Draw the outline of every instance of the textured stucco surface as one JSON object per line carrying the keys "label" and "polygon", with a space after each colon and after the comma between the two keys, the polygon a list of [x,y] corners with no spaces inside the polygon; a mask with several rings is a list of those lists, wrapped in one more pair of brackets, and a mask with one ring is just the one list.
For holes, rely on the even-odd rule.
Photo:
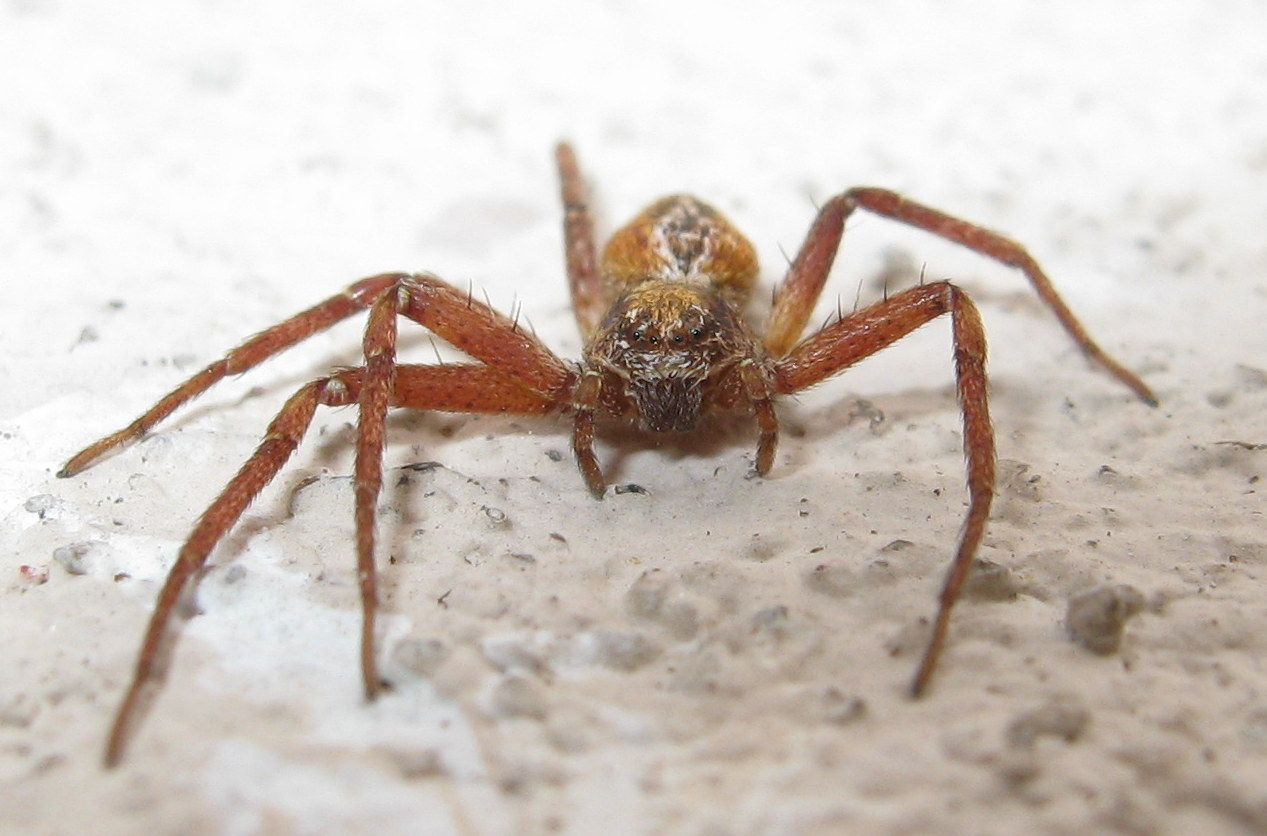
{"label": "textured stucco surface", "polygon": [[[1267,464],[1267,67],[1261,44],[1267,16],[1256,3],[792,3],[735,15],[724,3],[506,3],[158,2],[112,6],[17,0],[0,11],[0,579],[0,831],[7,833],[1234,833],[1267,830],[1267,552],[1260,478]],[[562,135],[575,141],[607,229],[659,194],[683,189],[710,199],[753,236],[772,286],[822,200],[850,184],[886,185],[1003,230],[1027,244],[1104,345],[1156,387],[1163,404],[1149,410],[1084,362],[1015,274],[874,217],[854,220],[819,318],[917,278],[953,278],[975,294],[989,328],[1001,474],[997,506],[981,557],[1000,567],[960,604],[941,671],[925,701],[902,696],[963,513],[962,462],[944,322],[781,409],[785,438],[770,479],[747,479],[754,434],[743,421],[711,442],[659,445],[634,433],[605,435],[600,451],[613,482],[647,488],[592,501],[573,467],[563,423],[428,415],[393,416],[382,517],[383,661],[396,689],[371,707],[359,698],[350,485],[351,409],[321,412],[301,453],[216,553],[157,695],[119,770],[99,768],[105,725],[125,686],[157,586],[192,522],[246,456],[289,390],[333,365],[355,363],[359,324],[349,323],[211,393],[139,445],[68,481],[53,476],[69,453],[119,425],[240,339],[375,271],[428,269],[522,313],[554,349],[576,357],[579,342],[566,304],[551,146]],[[1066,636],[1068,601],[1096,586],[1128,585],[1144,600],[1116,652],[1096,656]],[[402,350],[417,363],[435,358],[428,338],[405,326]]]}

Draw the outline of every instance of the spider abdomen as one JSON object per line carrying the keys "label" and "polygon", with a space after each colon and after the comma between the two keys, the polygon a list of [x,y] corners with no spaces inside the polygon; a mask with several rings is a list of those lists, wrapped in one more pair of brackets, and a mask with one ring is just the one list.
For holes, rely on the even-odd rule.
{"label": "spider abdomen", "polygon": [[743,306],[759,273],[756,252],[750,242],[719,212],[707,203],[686,195],[673,195],[657,201],[612,235],[603,251],[600,268],[611,302],[631,286],[650,280],[670,281],[715,287],[732,305]]}

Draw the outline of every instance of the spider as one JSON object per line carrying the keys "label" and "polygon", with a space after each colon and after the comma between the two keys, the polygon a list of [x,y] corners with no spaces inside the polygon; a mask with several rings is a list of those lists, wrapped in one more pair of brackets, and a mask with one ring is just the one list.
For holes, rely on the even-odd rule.
{"label": "spider", "polygon": [[[513,320],[432,274],[391,273],[372,276],[251,338],[168,393],[130,425],[91,444],[69,460],[57,476],[76,475],[113,450],[139,439],[169,414],[228,375],[241,373],[351,315],[369,310],[363,338],[363,364],[307,383],[291,396],[272,421],[261,444],[197,521],[160,589],[132,678],[111,726],[104,758],[108,767],[118,763],[146,687],[157,679],[159,650],[183,590],[196,580],[210,553],[300,444],[318,406],[358,406],[354,474],[357,567],[361,605],[360,664],[365,696],[372,701],[383,687],[375,655],[376,583],[375,554],[376,503],[381,487],[386,413],[393,407],[463,413],[570,416],[573,453],[588,491],[601,500],[607,486],[594,449],[596,418],[603,416],[637,425],[649,433],[688,432],[712,411],[746,411],[754,417],[757,433],[755,472],[766,476],[773,464],[778,434],[777,401],[832,377],[943,314],[950,314],[958,402],[962,413],[969,505],[955,554],[945,577],[931,631],[909,689],[914,697],[925,692],[946,640],[949,617],[986,528],[995,482],[995,447],[988,407],[985,333],[976,307],[964,291],[946,280],[922,283],[835,319],[803,339],[802,334],[832,266],[849,215],[860,209],[917,227],[1020,270],[1077,345],[1150,406],[1158,402],[1147,385],[1096,345],[1026,249],[1002,235],[878,188],[853,188],[823,204],[774,299],[763,334],[755,334],[740,314],[759,274],[754,248],[715,208],[689,195],[661,198],[612,235],[599,256],[585,188],[572,147],[560,142],[555,152],[564,212],[566,263],[574,312],[585,343],[580,362],[565,362]],[[397,319],[403,315],[464,352],[473,362],[421,365],[397,363]]]}

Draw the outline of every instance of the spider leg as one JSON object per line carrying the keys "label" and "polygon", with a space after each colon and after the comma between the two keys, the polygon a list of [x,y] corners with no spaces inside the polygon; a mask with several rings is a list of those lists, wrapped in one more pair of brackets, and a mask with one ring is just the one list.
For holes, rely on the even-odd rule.
{"label": "spider leg", "polygon": [[430,274],[417,274],[405,278],[400,285],[399,313],[425,327],[456,348],[518,382],[520,386],[562,406],[568,402],[577,377],[576,371],[561,360],[532,335],[524,331],[517,323],[486,304]]}
{"label": "spider leg", "polygon": [[774,406],[775,391],[762,367],[752,360],[745,360],[740,363],[738,370],[747,399],[753,410],[759,434],[755,465],[757,475],[766,476],[772,467],[778,439],[778,421]]}
{"label": "spider leg", "polygon": [[[381,686],[373,647],[377,604],[375,561],[375,506],[381,489],[385,420],[389,404],[424,409],[450,409],[460,405],[459,411],[499,412],[510,411],[544,412],[564,404],[575,375],[536,339],[519,330],[515,322],[432,275],[417,275],[402,279],[396,293],[383,293],[372,306],[364,337],[365,375],[361,391],[355,468],[358,577],[363,609],[361,645],[362,674],[367,699],[375,699]],[[471,392],[471,382],[456,384],[448,366],[410,367],[402,388],[397,388],[397,375],[403,371],[395,362],[398,314],[407,317],[489,366],[461,365],[457,367],[468,381],[484,380],[484,392]],[[442,373],[450,389],[439,385]],[[453,396],[465,392],[460,402]]]}
{"label": "spider leg", "polygon": [[377,608],[377,587],[375,561],[376,505],[381,488],[386,415],[394,386],[397,331],[397,309],[402,293],[384,293],[374,304],[370,312],[363,338],[364,376],[360,393],[354,470],[355,520],[357,543],[357,575],[362,605],[361,664],[366,699],[377,697],[381,682],[377,672],[374,650],[374,632]]}
{"label": "spider leg", "polygon": [[70,458],[57,475],[63,478],[73,476],[93,464],[107,452],[135,441],[179,407],[200,394],[228,375],[243,373],[267,359],[371,305],[375,299],[396,286],[403,274],[385,274],[364,279],[355,283],[342,292],[254,336],[181,384],[128,426],[95,442]]}
{"label": "spider leg", "polygon": [[786,279],[777,292],[766,338],[766,346],[773,356],[783,356],[800,335],[819,295],[840,244],[844,224],[852,213],[859,208],[926,231],[1021,271],[1079,348],[1149,405],[1157,405],[1156,396],[1141,379],[1114,359],[1097,344],[1062,299],[1045,273],[1022,245],[996,232],[910,200],[886,189],[863,187],[852,189],[829,200],[820,211]]}
{"label": "spider leg", "polygon": [[365,339],[366,364],[363,383],[359,395],[360,411],[355,470],[355,501],[358,579],[362,603],[361,666],[366,699],[375,700],[384,683],[378,673],[375,649],[375,626],[378,600],[375,555],[376,502],[381,489],[385,415],[389,406],[435,411],[488,414],[543,415],[559,409],[559,402],[523,387],[519,380],[492,366],[466,363],[439,365],[394,365],[395,317],[397,305],[385,297],[373,308]]}
{"label": "spider leg", "polygon": [[[511,320],[433,276],[390,273],[362,279],[340,293],[260,333],[188,379],[126,427],[95,442],[70,458],[57,475],[63,479],[81,472],[111,450],[132,443],[181,406],[229,375],[244,373],[265,360],[373,304],[386,293],[398,293],[402,286],[425,286],[444,298],[441,313],[415,316],[408,310],[401,312],[433,329],[437,334],[476,357],[498,366],[504,347],[511,353],[501,365],[513,365],[546,388],[565,386],[571,372],[549,350],[523,332]],[[414,308],[432,301],[410,296]]]}
{"label": "spider leg", "polygon": [[[318,405],[335,406],[361,404],[362,420],[374,425],[374,415],[387,409],[380,402],[384,373],[372,373],[367,367],[346,370],[306,385],[290,398],[271,423],[263,442],[199,519],[163,584],[146,632],[131,683],[112,723],[105,759],[107,767],[119,763],[129,731],[148,684],[156,678],[156,666],[168,628],[183,590],[197,577],[212,550],[294,452],[310,424]],[[390,375],[390,406],[452,412],[541,415],[558,408],[556,403],[520,386],[514,378],[483,364],[452,364],[440,366],[398,365]],[[373,631],[377,606],[375,566],[373,561],[374,505],[381,479],[382,421],[375,430],[358,429],[356,492],[358,540],[358,572],[364,615],[361,650],[363,675],[367,696],[373,698],[380,686],[373,646]],[[390,341],[380,320],[387,319],[388,302],[377,304],[365,341],[367,356],[383,358],[382,345]],[[367,388],[380,393],[367,396]]]}
{"label": "spider leg", "polygon": [[593,221],[588,205],[585,186],[578,167],[574,151],[568,143],[562,142],[556,146],[556,161],[559,175],[564,215],[565,254],[574,313],[583,338],[588,338],[601,321],[606,311],[608,301],[601,285]]}
{"label": "spider leg", "polygon": [[[199,519],[165,581],[149,623],[132,680],[112,726],[106,753],[107,766],[119,762],[129,726],[147,685],[154,679],[158,654],[179,597],[206,562],[211,551],[294,452],[312,420],[317,405],[359,405],[354,486],[358,577],[364,615],[361,639],[362,675],[367,698],[374,698],[381,686],[373,650],[378,590],[374,563],[376,500],[381,489],[386,412],[390,406],[461,412],[543,414],[569,405],[577,374],[509,319],[431,275],[390,274],[371,278],[254,338],[177,389],[126,430],[102,440],[71,460],[64,475],[80,470],[107,449],[129,440],[228,373],[244,370],[361,308],[371,308],[363,340],[365,365],[309,383],[290,398],[272,422],[263,442]],[[395,357],[397,315],[415,320],[486,365],[396,366]]]}
{"label": "spider leg", "polygon": [[776,289],[774,300],[764,336],[764,344],[769,354],[775,358],[785,356],[799,338],[818,299],[838,252],[849,209],[839,196],[822,206],[784,280]]}
{"label": "spider leg", "polygon": [[595,498],[601,499],[605,492],[605,481],[594,448],[595,427],[594,416],[599,404],[601,388],[601,375],[592,371],[582,375],[575,390],[573,401],[575,409],[572,442],[573,453],[588,488]]}
{"label": "spider leg", "polygon": [[343,405],[355,402],[359,373],[345,372],[307,384],[289,399],[271,423],[261,444],[198,520],[179,553],[161,589],[147,628],[131,683],[115,716],[108,740],[105,762],[108,767],[116,765],[121,757],[131,719],[138,706],[145,687],[155,677],[155,666],[166,631],[182,592],[203,567],[211,551],[259,493],[275,476],[297,447],[310,424],[318,404]]}
{"label": "spider leg", "polygon": [[[487,412],[524,411],[539,413],[565,404],[575,376],[555,355],[513,321],[435,276],[422,274],[400,278],[396,291],[381,293],[371,309],[364,336],[364,382],[360,393],[355,472],[358,577],[363,609],[361,656],[363,681],[367,699],[375,699],[381,686],[373,648],[377,605],[375,554],[376,503],[381,487],[386,414],[389,404],[416,408]],[[484,393],[471,392],[471,383],[457,384],[452,374],[439,371],[452,367],[410,367],[404,389],[397,389],[397,375],[403,371],[395,363],[398,315],[406,316],[488,366],[457,366],[469,381],[484,380],[488,387]],[[457,388],[447,392],[440,384],[442,374],[448,386]],[[464,392],[466,397],[457,401],[453,395]]]}
{"label": "spider leg", "polygon": [[877,352],[940,315],[950,312],[958,399],[962,410],[969,505],[955,555],[942,587],[931,635],[911,685],[912,696],[923,694],[944,646],[951,609],[956,602],[984,533],[992,503],[995,480],[995,446],[988,406],[985,332],[975,306],[964,292],[948,282],[937,282],[907,290],[832,323],[803,341],[786,356],[772,364],[775,391],[786,395],[801,391]]}

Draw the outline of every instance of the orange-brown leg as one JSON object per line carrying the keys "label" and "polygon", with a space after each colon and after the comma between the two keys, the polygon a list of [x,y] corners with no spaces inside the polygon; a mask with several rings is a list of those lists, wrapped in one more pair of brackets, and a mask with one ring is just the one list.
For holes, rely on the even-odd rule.
{"label": "orange-brown leg", "polygon": [[[243,373],[278,353],[356,313],[370,307],[386,293],[399,293],[402,287],[429,288],[431,295],[414,293],[401,313],[433,329],[437,334],[477,358],[524,374],[544,392],[565,387],[571,376],[566,366],[538,341],[521,331],[513,321],[433,276],[391,273],[360,280],[340,293],[256,335],[181,384],[125,428],[96,441],[70,458],[57,475],[64,478],[81,472],[111,450],[136,441],[168,415],[228,375]],[[437,310],[422,312],[434,299]]]}
{"label": "orange-brown leg", "polygon": [[387,290],[396,286],[404,274],[385,274],[360,280],[340,293],[260,333],[181,384],[128,426],[95,442],[69,459],[57,475],[64,478],[74,475],[90,466],[107,452],[135,441],[179,407],[203,392],[226,376],[245,372],[272,356],[331,326],[341,320],[368,307]]}
{"label": "orange-brown leg", "polygon": [[600,499],[604,496],[606,484],[594,449],[595,427],[595,413],[598,409],[601,386],[601,376],[595,372],[582,374],[575,388],[573,397],[574,417],[572,439],[573,453],[586,485],[595,498]]}
{"label": "orange-brown leg", "polygon": [[354,472],[355,520],[357,544],[357,574],[362,606],[361,665],[366,699],[377,697],[381,682],[377,672],[374,637],[377,608],[377,586],[375,561],[376,505],[382,482],[382,459],[385,440],[386,415],[394,387],[397,328],[397,309],[401,293],[384,293],[371,308],[363,340],[363,381],[360,395]]}
{"label": "orange-brown leg", "polygon": [[[206,563],[210,553],[268,482],[273,479],[295,450],[311,422],[317,406],[362,404],[362,416],[374,424],[374,416],[387,408],[376,396],[366,396],[366,388],[382,389],[382,370],[372,376],[367,367],[346,370],[306,385],[290,398],[271,424],[263,442],[198,521],[163,584],[146,632],[133,677],[110,731],[105,759],[107,766],[118,764],[127,740],[128,731],[146,687],[154,678],[158,654],[181,594]],[[391,385],[390,402],[392,406],[443,411],[479,413],[547,414],[558,405],[520,386],[515,379],[486,365],[453,364],[441,366],[409,365],[396,367],[388,379]],[[373,644],[373,631],[377,608],[373,555],[374,503],[381,480],[382,422],[376,435],[358,430],[356,504],[358,536],[358,570],[364,614],[362,641],[362,670],[367,696],[373,698],[379,684]],[[365,342],[368,356],[383,357],[379,345],[390,341],[381,322],[372,321]],[[375,307],[377,317],[385,318],[388,303]]]}
{"label": "orange-brown leg", "polygon": [[740,363],[739,372],[747,400],[751,406],[758,427],[759,437],[755,462],[755,469],[758,475],[765,476],[772,467],[778,440],[778,421],[773,402],[775,392],[770,382],[755,361],[745,360]]}
{"label": "orange-brown leg", "polygon": [[1082,351],[1101,365],[1146,403],[1156,405],[1156,396],[1142,380],[1111,357],[1096,343],[1065,303],[1038,264],[1021,245],[998,233],[915,202],[885,189],[864,187],[852,189],[831,199],[821,209],[786,279],[777,292],[766,337],[766,347],[775,358],[784,355],[799,337],[819,295],[839,246],[845,222],[853,211],[860,208],[929,232],[1020,270]]}
{"label": "orange-brown leg", "polygon": [[[385,420],[388,405],[463,412],[543,414],[568,405],[577,375],[534,338],[522,332],[514,322],[434,277],[393,274],[363,280],[345,292],[263,333],[178,388],[126,430],[102,440],[71,460],[63,475],[78,471],[106,450],[135,438],[171,411],[231,372],[244,370],[361,308],[372,308],[364,336],[365,365],[309,384],[292,397],[274,420],[264,442],[201,517],[164,584],[146,634],[134,676],[111,730],[106,758],[108,764],[118,763],[128,727],[146,684],[152,679],[159,647],[180,594],[205,563],[212,549],[292,454],[311,421],[316,405],[360,404],[355,473],[358,576],[364,614],[361,645],[363,681],[367,697],[374,698],[380,686],[374,652],[374,629],[377,607],[374,555],[376,503],[381,486]],[[488,365],[395,366],[396,316],[406,315]]]}
{"label": "orange-brown leg", "polygon": [[354,402],[358,373],[347,372],[307,384],[289,399],[270,425],[262,443],[199,519],[172,567],[160,592],[147,628],[131,683],[115,717],[108,740],[105,761],[107,766],[115,766],[121,757],[130,723],[146,685],[152,680],[159,650],[175,608],[184,589],[203,567],[211,551],[259,493],[275,476],[297,447],[310,424],[318,404],[343,405]]}
{"label": "orange-brown leg", "polygon": [[481,414],[544,415],[564,409],[566,405],[523,386],[522,381],[491,366],[471,363],[453,363],[441,365],[400,365],[396,367],[394,387],[391,403],[393,407],[445,412]]}
{"label": "orange-brown leg", "polygon": [[514,321],[470,295],[429,274],[416,274],[401,281],[399,313],[424,326],[453,346],[496,369],[542,397],[566,403],[577,376],[575,371]]}
{"label": "orange-brown leg", "polygon": [[[432,275],[402,277],[395,293],[382,293],[371,309],[364,337],[364,376],[359,401],[355,478],[358,580],[362,601],[361,665],[366,698],[376,698],[382,684],[377,672],[374,637],[377,606],[375,555],[376,502],[381,489],[386,414],[389,404],[424,409],[451,409],[484,412],[542,412],[563,404],[573,375],[545,346],[519,329],[513,321]],[[453,367],[407,367],[405,388],[397,390],[395,354],[398,315],[406,315],[472,356],[489,362],[488,368],[464,364],[455,368],[467,380],[458,380]],[[484,392],[471,392],[472,384],[484,384]]]}
{"label": "orange-brown leg", "polygon": [[588,205],[585,186],[572,148],[568,143],[559,143],[556,149],[556,160],[560,181],[564,218],[565,255],[574,312],[583,338],[587,338],[599,324],[609,305],[601,285],[595,236],[592,217]]}
{"label": "orange-brown leg", "polygon": [[767,351],[776,358],[786,355],[801,335],[829,274],[840,245],[848,210],[844,201],[837,196],[821,208],[784,280],[776,289],[774,301],[763,339]]}
{"label": "orange-brown leg", "polygon": [[788,395],[807,388],[877,352],[942,314],[951,313],[953,346],[958,397],[963,417],[969,506],[956,553],[943,585],[932,633],[910,688],[914,697],[924,693],[944,645],[951,610],[957,599],[987,525],[995,482],[995,447],[988,407],[985,334],[977,309],[965,293],[948,282],[938,282],[907,290],[832,323],[804,341],[773,366],[775,391]]}

